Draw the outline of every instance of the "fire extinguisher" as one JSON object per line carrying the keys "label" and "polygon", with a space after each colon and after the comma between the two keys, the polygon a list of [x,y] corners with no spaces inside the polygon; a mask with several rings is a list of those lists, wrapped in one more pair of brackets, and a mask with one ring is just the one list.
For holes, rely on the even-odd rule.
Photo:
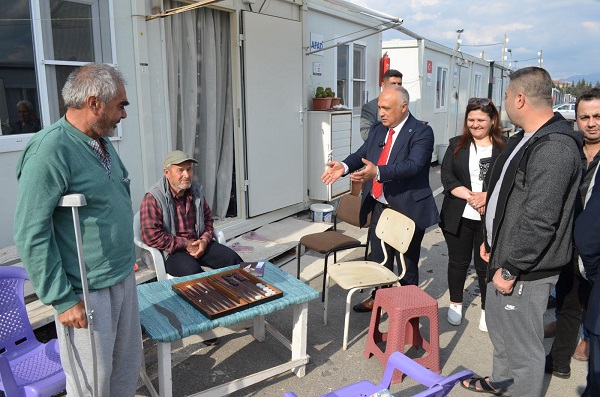
{"label": "fire extinguisher", "polygon": [[380,85],[384,84],[383,83],[383,76],[390,68],[390,59],[387,54],[387,52],[385,52],[381,58],[380,61],[380,72],[379,76],[380,80]]}

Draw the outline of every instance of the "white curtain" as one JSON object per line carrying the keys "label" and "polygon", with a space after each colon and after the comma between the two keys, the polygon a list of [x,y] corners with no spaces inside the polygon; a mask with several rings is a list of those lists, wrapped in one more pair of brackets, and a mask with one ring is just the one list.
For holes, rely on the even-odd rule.
{"label": "white curtain", "polygon": [[232,186],[234,165],[233,146],[233,114],[231,76],[231,44],[229,14],[218,10],[202,8],[172,16],[166,20],[166,30],[169,88],[169,101],[172,110],[171,125],[173,147],[186,152],[199,161],[195,171],[195,179],[204,186],[206,198],[215,218],[225,218],[230,200]]}

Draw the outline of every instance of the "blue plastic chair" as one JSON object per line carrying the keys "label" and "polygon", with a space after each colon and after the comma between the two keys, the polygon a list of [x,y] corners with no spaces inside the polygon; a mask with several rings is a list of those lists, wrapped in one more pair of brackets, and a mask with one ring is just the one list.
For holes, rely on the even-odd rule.
{"label": "blue plastic chair", "polygon": [[66,389],[66,381],[60,359],[58,344],[56,338],[45,344],[39,342],[35,337],[28,318],[24,301],[24,283],[28,278],[26,271],[21,267],[0,267],[0,390],[4,391],[6,396],[17,397],[32,397],[51,396]]}
{"label": "blue plastic chair", "polygon": [[[394,370],[398,369],[408,376],[414,379],[428,388],[428,389],[412,396],[415,397],[440,397],[447,396],[453,388],[459,381],[467,379],[473,375],[473,371],[468,370],[464,370],[450,376],[446,377],[437,374],[433,372],[399,352],[394,352],[388,360],[381,382],[377,386],[365,380],[353,384],[328,393],[320,397],[367,397],[378,392],[389,388]],[[286,392],[283,397],[298,397],[292,392]]]}

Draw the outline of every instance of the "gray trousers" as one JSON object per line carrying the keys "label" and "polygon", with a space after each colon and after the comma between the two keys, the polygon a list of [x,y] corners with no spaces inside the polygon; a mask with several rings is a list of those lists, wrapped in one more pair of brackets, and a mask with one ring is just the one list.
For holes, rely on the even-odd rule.
{"label": "gray trousers", "polygon": [[[112,396],[134,396],[141,367],[142,348],[141,343],[141,333],[135,277],[133,272],[125,280],[111,287],[90,292],[90,303],[94,313],[94,329],[98,377],[99,396],[105,397]],[[92,353],[87,329],[75,329],[71,327],[65,327],[56,319],[56,325],[60,348],[60,354],[67,381],[67,395],[72,396],[91,396],[93,386]],[[66,332],[74,349],[74,363],[70,362]]]}
{"label": "gray trousers", "polygon": [[487,284],[486,319],[490,338],[493,345],[493,370],[490,379],[491,386],[502,391],[505,396],[533,397],[541,396],[543,391],[543,384],[545,360],[545,352],[543,344],[543,315],[546,309],[549,294],[557,281],[558,275],[534,281],[518,281],[510,295],[504,295],[498,292],[492,283]]}

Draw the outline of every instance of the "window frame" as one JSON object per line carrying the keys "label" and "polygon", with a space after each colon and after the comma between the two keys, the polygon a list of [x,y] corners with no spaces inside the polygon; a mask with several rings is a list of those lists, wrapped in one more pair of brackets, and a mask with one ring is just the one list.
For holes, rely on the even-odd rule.
{"label": "window frame", "polygon": [[[56,98],[56,101],[38,99],[40,112],[39,116],[42,127],[46,127],[58,120],[52,120],[54,114],[58,114],[58,98],[59,94],[56,82],[56,75],[53,68],[57,66],[65,66],[78,67],[89,63],[89,61],[71,61],[47,59],[45,53],[53,48],[51,26],[42,27],[42,20],[48,20],[50,15],[45,15],[49,10],[49,0],[29,0],[34,51],[34,67],[37,83],[38,98]],[[114,0],[67,0],[70,2],[88,5],[92,7],[97,6],[97,10],[92,10],[92,15],[98,15],[101,22],[103,20],[102,15],[107,13],[108,17],[103,26],[99,24],[93,27],[94,32],[103,31],[98,37],[94,37],[94,51],[95,63],[104,61],[96,58],[106,52],[105,57],[110,58],[110,62],[104,62],[110,65],[117,66],[117,61],[114,19]],[[28,134],[0,135],[0,153],[19,151],[23,150],[35,133]],[[117,141],[123,138],[121,124],[118,124],[115,136],[111,137],[111,141]],[[102,51],[99,55],[98,50]]]}
{"label": "window frame", "polygon": [[[449,65],[440,63],[436,63],[436,79],[434,89],[433,103],[434,107],[434,113],[441,113],[447,111],[448,100],[449,70],[450,70]],[[438,90],[438,84],[440,84],[441,90]],[[441,72],[441,83],[440,80],[440,70]],[[439,100],[439,106],[437,105]]]}
{"label": "window frame", "polygon": [[477,71],[474,75],[473,88],[472,97],[476,97],[479,98],[480,96],[482,83],[483,81],[483,74],[478,72]]}
{"label": "window frame", "polygon": [[[352,107],[351,107],[353,114],[360,114],[363,105],[367,100],[366,91],[367,93],[367,45],[359,42],[353,42],[350,49],[352,56],[352,62],[350,70],[352,82]],[[362,59],[360,60],[362,64],[361,66],[363,73],[364,77],[355,77],[354,62],[355,64],[355,46],[362,48],[361,55],[362,53]],[[355,83],[362,83],[362,103],[356,104],[354,103],[355,93],[354,94]]]}

